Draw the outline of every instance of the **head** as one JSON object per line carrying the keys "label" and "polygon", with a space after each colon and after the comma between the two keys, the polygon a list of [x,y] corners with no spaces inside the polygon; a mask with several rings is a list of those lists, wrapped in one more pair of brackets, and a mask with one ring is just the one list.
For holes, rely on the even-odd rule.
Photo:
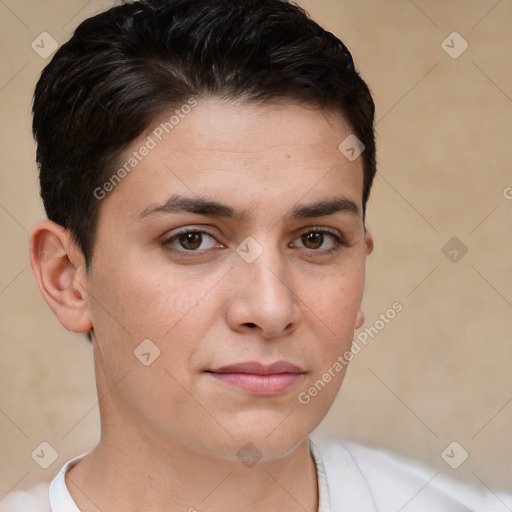
{"label": "head", "polygon": [[[329,385],[305,405],[297,397],[315,384],[351,346],[353,331],[363,323],[361,308],[365,259],[373,244],[363,220],[375,170],[374,105],[368,88],[357,72],[349,51],[341,41],[311,20],[301,8],[281,0],[145,0],[118,6],[83,22],[44,70],[35,90],[33,131],[36,139],[42,198],[49,220],[37,224],[31,235],[31,262],[43,295],[63,326],[74,332],[92,333],[99,393],[114,388],[102,402],[102,421],[112,429],[128,426],[135,416],[141,433],[232,460],[244,443],[253,442],[268,459],[292,450],[323,419],[342,382],[345,368],[330,373]],[[221,373],[223,366],[252,361],[268,365],[282,360],[296,368],[282,379],[283,388],[251,390]],[[363,152],[356,158],[348,158],[343,141]]]}

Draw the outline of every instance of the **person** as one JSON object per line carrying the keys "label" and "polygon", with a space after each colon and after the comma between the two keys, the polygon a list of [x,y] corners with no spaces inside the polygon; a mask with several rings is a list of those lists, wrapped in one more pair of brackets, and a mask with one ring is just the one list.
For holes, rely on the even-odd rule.
{"label": "person", "polygon": [[372,235],[365,227],[366,207],[376,170],[373,99],[345,44],[311,19],[299,6],[280,0],[142,0],[117,6],[84,21],[44,68],[34,93],[33,120],[42,198],[48,218],[36,224],[30,235],[30,261],[41,293],[60,323],[70,331],[87,335],[92,344],[101,421],[101,438],[94,449],[67,462],[51,483],[48,496],[52,512],[209,511],[450,511],[499,509],[495,499],[410,461],[350,442],[323,443],[310,437],[334,401],[345,375],[355,329],[363,325],[362,301],[366,259],[373,249]]}

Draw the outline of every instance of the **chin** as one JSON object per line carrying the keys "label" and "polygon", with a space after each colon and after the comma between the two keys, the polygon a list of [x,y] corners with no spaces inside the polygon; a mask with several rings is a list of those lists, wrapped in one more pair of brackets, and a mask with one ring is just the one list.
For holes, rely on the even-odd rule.
{"label": "chin", "polygon": [[279,415],[275,414],[266,417],[260,412],[258,416],[254,415],[252,419],[246,417],[247,421],[243,424],[237,423],[236,425],[223,423],[228,432],[214,440],[211,435],[205,441],[205,447],[210,454],[228,461],[242,461],[247,457],[263,461],[283,458],[295,450],[308,436],[316,426],[303,418],[294,417],[293,411],[287,418],[288,413]]}

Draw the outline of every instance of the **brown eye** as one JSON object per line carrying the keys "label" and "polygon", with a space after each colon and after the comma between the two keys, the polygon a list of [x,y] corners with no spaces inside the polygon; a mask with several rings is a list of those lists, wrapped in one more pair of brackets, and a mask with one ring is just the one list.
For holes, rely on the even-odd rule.
{"label": "brown eye", "polygon": [[304,231],[294,242],[295,247],[308,250],[313,251],[319,255],[324,255],[338,251],[343,247],[348,247],[349,245],[343,237],[332,231],[324,228],[312,229],[308,231]]}
{"label": "brown eye", "polygon": [[198,232],[191,232],[187,233],[181,234],[178,238],[180,245],[185,249],[189,250],[193,250],[197,249],[201,246],[202,240],[202,234]]}
{"label": "brown eye", "polygon": [[188,229],[180,233],[177,233],[163,240],[162,245],[167,249],[184,254],[187,253],[202,253],[219,246],[216,242],[216,239],[211,235],[203,231]]}
{"label": "brown eye", "polygon": [[321,247],[324,241],[324,237],[323,233],[317,232],[311,232],[302,234],[301,239],[305,247],[309,249],[317,249]]}

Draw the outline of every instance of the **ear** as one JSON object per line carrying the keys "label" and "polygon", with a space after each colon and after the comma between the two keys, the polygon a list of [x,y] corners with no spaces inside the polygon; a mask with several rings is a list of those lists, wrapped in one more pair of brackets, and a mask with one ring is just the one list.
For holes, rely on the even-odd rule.
{"label": "ear", "polygon": [[356,318],[354,329],[359,329],[363,324],[365,320],[365,317],[363,312],[361,308],[357,311]]}
{"label": "ear", "polygon": [[[374,243],[372,234],[365,229],[365,249],[366,255],[371,254],[374,248]],[[355,329],[359,329],[363,324],[365,319],[364,314],[360,307],[356,315]]]}
{"label": "ear", "polygon": [[37,223],[32,230],[30,236],[30,262],[41,293],[43,297],[60,322],[67,330],[78,333],[88,332],[92,328],[92,324],[88,309],[86,284],[87,280],[85,260],[81,251],[73,241],[70,232],[61,226],[49,220],[44,220]]}
{"label": "ear", "polygon": [[370,231],[366,230],[366,227],[365,230],[365,243],[366,255],[370,255],[373,251],[374,247],[374,243],[373,236]]}

